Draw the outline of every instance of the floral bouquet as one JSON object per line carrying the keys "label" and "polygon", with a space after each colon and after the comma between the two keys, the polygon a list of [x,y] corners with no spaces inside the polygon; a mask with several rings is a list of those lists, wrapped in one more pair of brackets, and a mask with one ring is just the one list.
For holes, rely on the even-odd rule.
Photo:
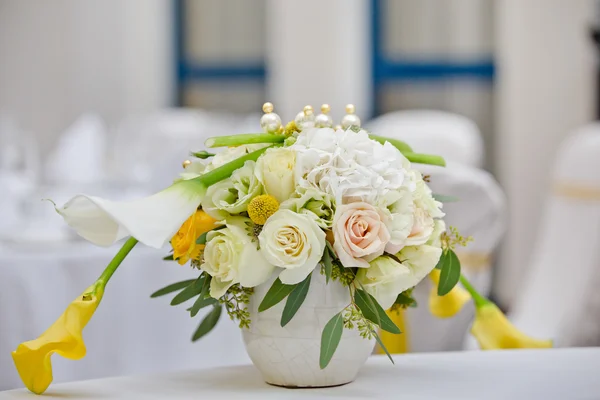
{"label": "floral bouquet", "polygon": [[393,320],[393,313],[413,304],[412,289],[429,274],[437,283],[438,302],[431,309],[439,316],[451,316],[469,299],[473,299],[478,313],[472,331],[483,348],[546,347],[552,343],[528,338],[513,328],[496,306],[480,295],[461,274],[459,261],[452,248],[469,242],[454,229],[446,230],[441,202],[435,198],[415,164],[445,165],[442,157],[416,153],[404,142],[363,131],[352,105],[348,105],[340,126],[334,127],[326,104],[316,116],[309,105],[284,127],[272,104],[265,103],[261,123],[264,133],[209,138],[205,143],[208,148],[226,148],[218,154],[201,151],[190,154],[209,163],[184,161],[184,172],[169,188],[145,199],[121,203],[82,194],[73,198],[56,211],[84,238],[103,247],[129,237],[97,281],[84,291],[39,339],[23,343],[13,352],[13,359],[24,384],[35,393],[43,393],[52,381],[50,355],[55,352],[72,360],[85,356],[82,332],[101,300],[107,283],[126,256],[138,242],[158,249],[170,242],[173,251],[165,258],[198,270],[197,279],[174,283],[152,294],[152,298],[173,293],[172,306],[193,300],[188,310],[193,318],[204,308],[209,308],[192,337],[195,341],[207,333],[216,325],[223,308],[240,326],[249,355],[268,383],[286,386],[331,386],[351,382],[377,342],[392,360],[379,333],[402,334]]}

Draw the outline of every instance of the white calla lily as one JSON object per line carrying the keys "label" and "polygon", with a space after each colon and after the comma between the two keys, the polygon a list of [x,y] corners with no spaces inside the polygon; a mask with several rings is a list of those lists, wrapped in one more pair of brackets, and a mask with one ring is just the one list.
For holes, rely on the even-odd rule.
{"label": "white calla lily", "polygon": [[204,187],[198,180],[181,180],[164,190],[151,196],[142,199],[124,202],[118,202],[87,195],[78,195],[69,200],[64,206],[56,209],[70,227],[85,239],[99,246],[108,246],[125,237],[132,236],[145,245],[156,248],[161,248],[178,230],[188,217],[194,213],[200,203],[205,191]]}

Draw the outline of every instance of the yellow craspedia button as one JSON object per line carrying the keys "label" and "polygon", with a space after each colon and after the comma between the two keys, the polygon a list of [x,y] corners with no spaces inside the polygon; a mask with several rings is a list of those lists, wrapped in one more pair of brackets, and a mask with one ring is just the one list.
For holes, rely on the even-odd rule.
{"label": "yellow craspedia button", "polygon": [[260,195],[252,199],[248,205],[247,211],[250,218],[254,223],[260,225],[264,225],[269,217],[275,213],[279,208],[279,202],[273,196],[265,194],[266,195]]}

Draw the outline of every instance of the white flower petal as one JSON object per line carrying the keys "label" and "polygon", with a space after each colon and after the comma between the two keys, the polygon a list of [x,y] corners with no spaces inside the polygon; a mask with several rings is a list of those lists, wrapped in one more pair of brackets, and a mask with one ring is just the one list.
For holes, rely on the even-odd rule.
{"label": "white flower petal", "polygon": [[257,250],[254,243],[249,243],[245,246],[240,259],[243,260],[239,268],[239,283],[244,287],[255,287],[267,281],[271,275],[275,267],[268,262],[263,256],[259,250]]}
{"label": "white flower petal", "polygon": [[280,273],[279,278],[281,282],[287,285],[297,284],[303,281],[315,268],[317,264],[311,264],[307,263],[302,266],[298,268],[289,269],[285,269]]}
{"label": "white flower petal", "polygon": [[189,216],[193,214],[200,202],[205,189],[197,182],[192,180],[183,180],[175,183],[167,189],[146,198],[125,202],[116,202],[92,196],[82,195],[75,196],[57,211],[78,234],[87,240],[99,246],[108,246],[125,237],[132,236],[145,245],[156,248],[160,248],[169,241]]}

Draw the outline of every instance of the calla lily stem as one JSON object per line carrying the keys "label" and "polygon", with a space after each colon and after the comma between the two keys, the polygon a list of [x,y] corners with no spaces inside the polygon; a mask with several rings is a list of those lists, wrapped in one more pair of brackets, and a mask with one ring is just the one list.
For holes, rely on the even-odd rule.
{"label": "calla lily stem", "polygon": [[[194,179],[204,187],[206,188],[231,176],[234,171],[242,167],[247,160],[255,161],[266,151],[268,147],[265,147],[243,156],[236,159]],[[273,134],[268,136],[274,136]]]}
{"label": "calla lily stem", "polygon": [[97,281],[96,286],[100,286],[104,287],[110,279],[116,270],[125,258],[133,248],[138,242],[138,240],[132,237],[130,237],[110,262]]}
{"label": "calla lily stem", "polygon": [[490,303],[490,301],[479,293],[474,287],[467,279],[464,275],[461,274],[460,281],[463,286],[469,293],[473,299],[474,303],[477,308]]}
{"label": "calla lily stem", "polygon": [[248,134],[242,134],[226,136],[221,136],[208,138],[205,142],[205,145],[209,148],[222,147],[246,145],[247,144],[276,143],[283,143],[286,137],[283,135],[255,133]]}
{"label": "calla lily stem", "polygon": [[446,165],[445,159],[443,157],[435,155],[424,154],[407,152],[402,154],[411,162],[422,164],[426,164],[440,166],[445,167]]}
{"label": "calla lily stem", "polygon": [[378,142],[382,144],[385,144],[385,142],[388,142],[398,149],[401,153],[413,153],[413,150],[410,145],[409,145],[403,141],[396,139],[388,138],[372,134],[369,134],[369,138]]}

